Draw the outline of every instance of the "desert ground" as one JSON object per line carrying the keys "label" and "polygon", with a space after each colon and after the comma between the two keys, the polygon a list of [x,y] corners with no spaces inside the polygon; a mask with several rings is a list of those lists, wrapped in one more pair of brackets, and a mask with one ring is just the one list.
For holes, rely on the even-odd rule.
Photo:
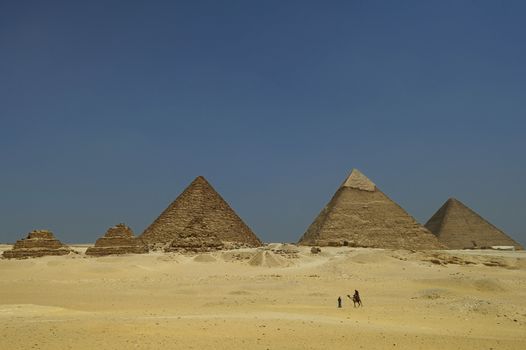
{"label": "desert ground", "polygon": [[[526,349],[526,251],[435,251],[421,252],[342,247],[323,248],[320,254],[312,254],[309,247],[272,244],[265,247],[191,255],[156,253],[95,258],[83,255],[87,245],[73,245],[78,254],[22,260],[0,259],[0,349],[353,349]],[[354,308],[347,296],[359,289],[364,307]],[[343,308],[337,309],[337,296],[343,297]],[[0,252],[11,247],[1,244]]]}

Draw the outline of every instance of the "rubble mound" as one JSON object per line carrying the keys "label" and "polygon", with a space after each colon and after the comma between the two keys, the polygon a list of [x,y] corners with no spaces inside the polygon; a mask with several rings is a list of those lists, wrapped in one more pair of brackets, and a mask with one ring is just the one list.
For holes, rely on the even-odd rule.
{"label": "rubble mound", "polygon": [[217,260],[216,258],[209,254],[201,254],[196,256],[195,256],[193,260],[197,262],[205,263],[216,262]]}
{"label": "rubble mound", "polygon": [[319,247],[313,246],[310,251],[313,254],[317,254],[321,252],[321,249]]}
{"label": "rubble mound", "polygon": [[14,258],[19,259],[39,257],[53,255],[66,255],[73,251],[54,237],[53,233],[47,230],[35,230],[30,232],[26,238],[16,242],[12,249],[4,252],[3,255],[6,258]]}
{"label": "rubble mound", "polygon": [[138,238],[134,237],[134,234],[131,228],[122,223],[108,229],[104,236],[97,240],[94,247],[89,247],[86,251],[86,255],[98,256],[125,254],[140,254],[149,252],[147,248]]}
{"label": "rubble mound", "polygon": [[279,244],[271,244],[267,245],[266,250],[270,250],[272,253],[287,259],[295,259],[299,258],[299,253],[300,251],[296,245],[290,244],[283,244],[277,243]]}
{"label": "rubble mound", "polygon": [[278,255],[271,252],[272,251],[261,250],[256,253],[248,262],[252,266],[275,267],[284,267],[290,264],[283,258]]}
{"label": "rubble mound", "polygon": [[468,257],[461,257],[454,255],[442,252],[435,252],[427,256],[422,259],[422,261],[427,261],[437,265],[441,265],[444,266],[449,264],[460,265],[470,265],[477,264],[477,261]]}
{"label": "rubble mound", "polygon": [[223,253],[222,254],[221,256],[224,262],[234,262],[250,260],[254,255],[254,253],[250,251],[228,251]]}

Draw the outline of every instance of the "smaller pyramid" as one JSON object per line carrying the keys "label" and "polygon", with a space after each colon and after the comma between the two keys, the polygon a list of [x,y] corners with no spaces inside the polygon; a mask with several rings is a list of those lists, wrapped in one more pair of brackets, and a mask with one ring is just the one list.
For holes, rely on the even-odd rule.
{"label": "smaller pyramid", "polygon": [[26,238],[16,242],[12,249],[4,252],[3,255],[6,258],[14,258],[19,259],[39,257],[53,255],[68,255],[72,250],[55,238],[52,232],[45,230],[35,230],[30,232]]}
{"label": "smaller pyramid", "polygon": [[94,247],[89,247],[86,251],[86,255],[96,256],[100,256],[120,254],[136,254],[147,253],[148,251],[147,247],[138,239],[134,237],[134,234],[131,228],[122,223],[108,229],[105,235],[97,240]]}
{"label": "smaller pyramid", "polygon": [[243,247],[256,247],[261,245],[261,241],[216,191],[204,177],[199,176],[180,194],[140,236],[141,240],[153,247],[163,247],[165,251],[186,250],[200,250]]}
{"label": "smaller pyramid", "polygon": [[451,249],[461,249],[484,248],[495,246],[513,246],[517,249],[524,249],[521,245],[512,239],[502,231],[483,218],[478,214],[458,200],[454,198],[449,198],[442,206],[428,221],[424,226],[436,235],[439,241]]}

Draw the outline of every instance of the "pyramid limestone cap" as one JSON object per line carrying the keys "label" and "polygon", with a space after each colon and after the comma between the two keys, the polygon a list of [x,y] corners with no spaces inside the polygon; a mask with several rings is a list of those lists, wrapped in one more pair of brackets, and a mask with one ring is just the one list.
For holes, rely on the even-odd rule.
{"label": "pyramid limestone cap", "polygon": [[373,192],[376,188],[375,184],[357,169],[353,169],[351,173],[348,177],[344,182],[341,187],[347,187],[367,191]]}

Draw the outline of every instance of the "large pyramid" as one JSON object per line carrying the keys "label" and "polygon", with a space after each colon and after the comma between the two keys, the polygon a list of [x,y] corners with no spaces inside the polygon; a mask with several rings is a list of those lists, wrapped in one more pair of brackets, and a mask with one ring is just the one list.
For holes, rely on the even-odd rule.
{"label": "large pyramid", "polygon": [[148,252],[147,248],[140,240],[135,238],[131,228],[122,223],[108,229],[105,235],[97,240],[94,247],[89,247],[86,251],[86,255],[99,256],[121,254],[139,254]]}
{"label": "large pyramid", "polygon": [[171,203],[151,225],[144,231],[140,237],[145,243],[151,246],[163,246],[170,250],[176,250],[180,245],[183,250],[189,247],[196,248],[196,245],[207,246],[216,248],[220,246],[228,248],[246,246],[251,247],[260,246],[261,242],[251,230],[231,208],[226,202],[203,177],[199,176],[191,183],[175,201]]}
{"label": "large pyramid", "polygon": [[439,241],[451,249],[480,248],[495,246],[513,246],[517,249],[523,249],[523,247],[508,236],[503,232],[487,221],[471,209],[455,198],[449,198],[442,206],[428,221],[425,225],[428,229],[438,237]]}
{"label": "large pyramid", "polygon": [[375,184],[359,171],[354,169],[336,192],[330,201],[320,213],[301,238],[298,244],[307,245],[344,245],[396,249],[442,249],[443,247],[434,235],[421,225],[403,209],[378,189]]}
{"label": "large pyramid", "polygon": [[176,234],[174,239],[171,242],[169,246],[165,248],[165,252],[200,252],[218,250],[223,248],[223,243],[205,224],[202,217],[192,219],[183,231]]}
{"label": "large pyramid", "polygon": [[72,250],[55,238],[52,232],[45,230],[35,230],[30,232],[26,238],[16,242],[12,249],[4,252],[3,255],[6,258],[15,258],[19,259],[39,257],[51,255],[64,255],[69,254]]}

